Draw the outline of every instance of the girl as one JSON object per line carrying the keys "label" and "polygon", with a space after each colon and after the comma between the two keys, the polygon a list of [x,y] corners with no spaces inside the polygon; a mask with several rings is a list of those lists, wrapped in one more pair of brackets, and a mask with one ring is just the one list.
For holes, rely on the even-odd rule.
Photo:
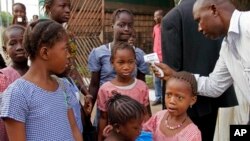
{"label": "girl", "polygon": [[145,112],[143,105],[128,96],[119,94],[120,93],[114,93],[114,97],[113,95],[107,102],[108,112],[109,114],[110,112],[108,120],[110,125],[112,126],[111,131],[108,135],[105,141],[135,141],[135,139],[139,136],[142,126],[141,128],[142,124],[144,118]]}
{"label": "girl", "polygon": [[59,82],[50,75],[57,74],[61,74],[65,69],[68,63],[68,57],[69,59],[67,36],[66,32],[60,24],[50,20],[38,20],[38,22],[30,24],[24,35],[24,46],[31,60],[31,65],[28,71],[23,77],[18,79],[8,87],[4,93],[1,109],[0,116],[4,121],[7,131],[9,139],[11,141],[52,140],[63,140],[72,141],[74,140],[81,141],[82,137],[74,118],[73,112],[71,108],[71,104],[74,99],[71,95],[67,95],[69,92],[67,83]]}
{"label": "girl", "polygon": [[26,27],[28,23],[26,15],[26,8],[24,4],[20,3],[14,3],[12,6],[13,21],[12,24],[18,24],[23,26]]}
{"label": "girl", "polygon": [[[3,91],[13,82],[17,79],[19,78],[26,73],[28,69],[27,60],[27,55],[25,49],[24,49],[22,44],[23,38],[23,36],[25,29],[23,26],[17,25],[11,25],[4,31],[2,35],[3,39],[3,50],[6,56],[10,57],[11,61],[11,64],[7,67],[0,70],[0,105],[1,103],[1,99]],[[0,132],[1,132],[0,136],[0,140],[2,141],[6,141],[8,140],[4,125],[1,119],[0,120]]]}
{"label": "girl", "polygon": [[187,72],[178,72],[172,76],[168,81],[166,85],[166,90],[165,103],[167,110],[160,111],[150,118],[143,126],[143,130],[150,131],[153,133],[153,141],[161,141],[165,140],[172,141],[201,141],[201,135],[200,131],[196,125],[190,119],[187,114],[187,110],[189,107],[192,108],[192,105],[196,102],[197,88],[197,83],[194,76]]}
{"label": "girl", "polygon": [[113,48],[112,48],[110,61],[114,70],[116,74],[115,78],[110,81],[107,82],[102,85],[99,90],[97,100],[97,106],[99,111],[100,109],[100,116],[98,130],[99,134],[98,139],[100,141],[102,140],[102,133],[104,128],[108,123],[108,119],[109,113],[108,115],[107,110],[106,103],[112,95],[112,91],[116,91],[125,95],[129,96],[144,105],[148,112],[145,116],[146,121],[151,113],[149,102],[149,93],[147,85],[142,81],[135,78],[132,75],[135,69],[136,65],[136,58],[134,49],[126,42],[121,42],[116,44],[115,44]]}
{"label": "girl", "polygon": [[[70,0],[45,0],[44,2],[45,14],[48,15],[49,19],[53,20],[61,24],[67,23],[69,21],[71,9],[71,5]],[[73,61],[72,62],[72,69],[70,73],[67,75],[69,76],[74,80],[78,88],[85,96],[85,106],[87,106],[90,108],[92,108],[92,97],[89,93],[82,79],[80,78],[82,78],[76,68],[77,66],[74,60],[75,58],[76,53],[77,49],[77,44],[75,43],[75,39],[73,35],[68,31],[67,32],[69,37],[69,41],[70,51],[71,57]]]}
{"label": "girl", "polygon": [[[90,93],[93,97],[93,103],[95,103],[97,96],[98,91],[100,86],[106,82],[112,80],[115,76],[116,74],[112,67],[110,62],[111,50],[117,42],[127,42],[128,40],[131,36],[133,32],[133,29],[134,21],[132,12],[126,9],[121,8],[114,11],[112,20],[113,36],[113,40],[112,42],[105,45],[101,45],[101,46],[92,50],[89,56],[88,63],[88,67],[91,72],[91,79],[89,89]],[[144,54],[144,52],[138,48],[135,48],[136,56],[136,67],[134,75],[134,77],[136,73],[137,78],[141,80],[145,81],[145,74],[148,74],[149,72],[148,66],[145,62],[143,58]]]}

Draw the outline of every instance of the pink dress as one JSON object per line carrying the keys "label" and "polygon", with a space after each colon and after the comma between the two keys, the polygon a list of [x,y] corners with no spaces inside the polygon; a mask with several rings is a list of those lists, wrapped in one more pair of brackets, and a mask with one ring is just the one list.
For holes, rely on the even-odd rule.
{"label": "pink dress", "polygon": [[143,126],[143,130],[152,132],[153,136],[153,141],[201,141],[201,133],[197,126],[193,123],[192,123],[188,125],[184,128],[178,133],[173,136],[166,136],[160,129],[160,124],[165,115],[167,111],[168,110],[164,110],[158,112],[149,119]]}
{"label": "pink dress", "polygon": [[[9,67],[4,68],[0,70],[0,102],[1,104],[2,94],[7,87],[13,82],[17,79],[21,77],[21,76],[16,70],[9,66]],[[5,129],[4,124],[0,118],[0,141],[8,141],[7,134]]]}
{"label": "pink dress", "polygon": [[143,81],[136,79],[135,78],[135,82],[129,86],[121,87],[116,86],[109,81],[103,84],[100,88],[98,93],[97,102],[97,106],[99,110],[106,112],[107,110],[106,104],[110,97],[112,97],[112,91],[115,90],[120,93],[131,97],[132,98],[136,100],[145,106],[145,107],[149,105],[149,91],[147,86]]}

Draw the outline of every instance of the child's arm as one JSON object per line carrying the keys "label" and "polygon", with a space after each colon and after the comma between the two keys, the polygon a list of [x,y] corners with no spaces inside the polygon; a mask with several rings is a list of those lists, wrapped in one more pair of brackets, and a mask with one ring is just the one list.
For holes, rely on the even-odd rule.
{"label": "child's arm", "polygon": [[71,128],[73,135],[73,136],[75,140],[76,141],[83,141],[83,138],[81,133],[78,127],[77,126],[75,119],[74,114],[72,109],[68,109],[68,117]]}
{"label": "child's arm", "polygon": [[25,125],[23,122],[17,121],[13,119],[8,118],[4,118],[4,122],[7,132],[9,140],[10,141],[26,141]]}
{"label": "child's arm", "polygon": [[98,141],[103,141],[103,131],[104,129],[108,123],[108,117],[107,112],[100,111],[100,117],[98,127]]}
{"label": "child's arm", "polygon": [[89,87],[89,91],[92,96],[93,96],[92,103],[94,105],[96,101],[99,88],[100,80],[100,74],[102,73],[98,72],[92,72],[91,75],[91,79]]}
{"label": "child's arm", "polygon": [[147,112],[145,116],[145,121],[147,121],[152,115],[150,104],[146,106],[146,112]]}

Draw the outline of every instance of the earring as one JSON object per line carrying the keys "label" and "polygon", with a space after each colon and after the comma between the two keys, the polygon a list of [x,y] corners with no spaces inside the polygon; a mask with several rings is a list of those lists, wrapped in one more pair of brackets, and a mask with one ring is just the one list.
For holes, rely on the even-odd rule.
{"label": "earring", "polygon": [[192,104],[190,104],[190,108],[192,108]]}

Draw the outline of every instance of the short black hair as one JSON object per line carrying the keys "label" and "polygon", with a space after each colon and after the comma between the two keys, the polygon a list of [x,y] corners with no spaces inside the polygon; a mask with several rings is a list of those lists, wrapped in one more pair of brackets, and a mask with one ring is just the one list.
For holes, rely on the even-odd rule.
{"label": "short black hair", "polygon": [[45,10],[45,14],[48,15],[49,11],[46,11],[48,10],[44,7],[47,5],[52,6],[52,5],[54,1],[55,0],[44,0],[43,10],[44,9]]}
{"label": "short black hair", "polygon": [[65,30],[62,25],[52,20],[46,19],[41,19],[39,20],[34,22],[30,24],[24,34],[24,36],[23,45],[27,52],[31,60],[33,60],[37,54],[42,44],[48,46],[48,47],[52,47],[56,42],[62,40],[67,34]]}
{"label": "short black hair", "polygon": [[146,112],[145,107],[140,103],[134,99],[126,95],[123,95],[115,91],[112,91],[113,96],[107,101],[107,106],[108,112],[107,110],[108,116],[108,121],[110,125],[119,124],[123,125],[125,124],[129,121],[133,119],[143,119]]}
{"label": "short black hair", "polygon": [[7,33],[11,30],[13,30],[18,29],[23,31],[24,32],[25,31],[25,27],[24,27],[20,25],[14,24],[9,26],[3,31],[2,35],[3,45],[3,50],[6,51],[6,48],[5,48],[7,44],[8,36],[7,38]]}
{"label": "short black hair", "polygon": [[26,6],[22,3],[17,2],[19,3],[14,3],[12,6],[12,11],[14,7],[14,6],[19,5],[22,7],[25,12],[26,12]]}
{"label": "short black hair", "polygon": [[119,17],[121,13],[126,13],[130,15],[133,21],[134,21],[134,17],[133,13],[129,10],[124,8],[120,8],[116,10],[115,10],[112,15],[112,24],[116,23],[115,22]]}
{"label": "short black hair", "polygon": [[116,43],[115,43],[111,50],[111,54],[110,61],[112,62],[114,59],[115,55],[117,51],[118,50],[122,50],[126,49],[131,51],[134,55],[135,60],[136,59],[136,55],[135,50],[132,46],[127,43],[129,42],[118,42]]}

